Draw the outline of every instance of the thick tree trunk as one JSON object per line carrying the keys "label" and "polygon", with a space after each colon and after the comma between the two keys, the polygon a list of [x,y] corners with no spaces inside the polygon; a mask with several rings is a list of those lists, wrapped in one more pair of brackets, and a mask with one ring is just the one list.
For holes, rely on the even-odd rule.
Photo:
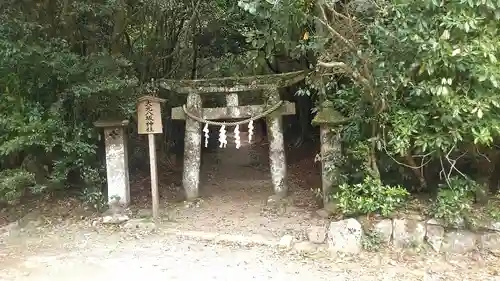
{"label": "thick tree trunk", "polygon": [[123,34],[125,28],[126,12],[126,2],[123,0],[119,0],[121,1],[118,1],[117,11],[115,13],[114,18],[114,22],[112,38],[111,47],[111,52],[113,55],[117,55],[121,54],[121,38]]}

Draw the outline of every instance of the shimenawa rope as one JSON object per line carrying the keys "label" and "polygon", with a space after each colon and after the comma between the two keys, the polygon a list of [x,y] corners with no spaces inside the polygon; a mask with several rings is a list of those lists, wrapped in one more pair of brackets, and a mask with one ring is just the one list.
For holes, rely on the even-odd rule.
{"label": "shimenawa rope", "polygon": [[271,107],[256,115],[247,119],[238,121],[230,122],[223,122],[215,121],[204,119],[191,113],[187,110],[186,105],[182,106],[184,113],[190,118],[194,120],[205,124],[217,126],[222,126],[229,127],[233,126],[242,125],[256,120],[264,117],[270,114],[278,109],[282,106],[283,102],[282,100],[281,100]]}

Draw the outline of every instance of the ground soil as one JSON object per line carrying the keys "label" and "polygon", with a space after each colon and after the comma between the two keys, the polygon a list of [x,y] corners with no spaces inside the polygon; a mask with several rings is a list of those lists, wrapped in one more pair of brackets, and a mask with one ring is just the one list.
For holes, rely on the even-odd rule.
{"label": "ground soil", "polygon": [[[415,250],[401,250],[385,249],[377,253],[364,253],[354,256],[332,256],[322,251],[304,254],[262,245],[240,246],[222,241],[202,241],[195,237],[172,235],[172,228],[178,233],[189,232],[229,234],[234,237],[257,236],[265,240],[274,241],[287,233],[303,240],[306,230],[312,225],[323,225],[328,222],[315,215],[316,201],[311,190],[320,186],[319,165],[313,161],[316,147],[300,151],[291,149],[288,153],[289,171],[290,204],[283,213],[274,213],[264,208],[267,197],[272,194],[265,142],[237,149],[232,148],[220,149],[204,155],[202,170],[202,201],[196,206],[187,207],[182,200],[182,190],[180,186],[180,174],[159,168],[162,204],[163,221],[157,223],[157,228],[153,233],[99,225],[94,223],[97,215],[84,208],[77,200],[65,198],[50,203],[33,205],[18,212],[24,214],[23,225],[0,233],[0,280],[93,280],[98,281],[116,277],[130,279],[148,276],[172,280],[233,280],[235,276],[242,280],[474,280],[500,280],[499,272],[500,264],[498,258],[488,254],[475,252],[465,255],[444,255],[428,252],[422,253]],[[149,182],[147,175],[135,174],[132,180],[133,211],[137,213],[149,208]],[[13,220],[9,213],[6,220]]]}

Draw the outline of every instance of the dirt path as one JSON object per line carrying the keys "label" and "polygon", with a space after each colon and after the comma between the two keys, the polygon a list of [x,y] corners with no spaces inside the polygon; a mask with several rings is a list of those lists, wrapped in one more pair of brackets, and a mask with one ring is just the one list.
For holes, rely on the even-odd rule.
{"label": "dirt path", "polygon": [[290,204],[287,208],[285,213],[279,215],[265,209],[265,203],[268,197],[274,193],[268,166],[262,155],[267,153],[258,153],[243,148],[239,150],[229,147],[207,155],[202,168],[202,203],[196,208],[185,208],[183,204],[169,204],[167,208],[170,218],[179,223],[179,228],[221,232],[232,234],[258,234],[271,237],[280,237],[286,234],[301,235],[301,231],[312,225],[320,225],[325,223],[313,216],[315,208],[301,203],[301,199],[310,202],[312,193],[302,188],[296,185],[290,184]]}
{"label": "dirt path", "polygon": [[[125,280],[135,280],[149,278],[156,280],[254,280],[318,280],[341,281],[360,280],[435,281],[439,280],[500,281],[498,272],[500,264],[497,258],[477,253],[464,256],[444,256],[431,253],[416,253],[409,251],[391,251],[376,253],[364,253],[354,256],[331,256],[322,249],[304,254],[292,249],[284,250],[274,246],[281,236],[290,234],[301,240],[310,225],[321,225],[329,222],[315,216],[312,195],[309,189],[316,186],[304,186],[304,182],[290,182],[291,204],[283,214],[276,214],[263,210],[265,200],[273,193],[266,159],[267,153],[265,148],[261,150],[245,148],[238,150],[227,148],[205,157],[202,170],[202,188],[203,200],[198,206],[186,208],[182,203],[164,202],[164,213],[171,220],[157,224],[156,232],[151,233],[92,225],[92,218],[82,219],[75,213],[73,217],[60,220],[53,220],[54,224],[28,228],[23,232],[14,231],[9,235],[0,233],[0,281],[87,280],[99,281],[114,278]],[[227,241],[238,242],[250,241],[249,237],[259,237],[259,243],[268,245],[238,246]],[[74,206],[67,205],[64,209],[75,210]]]}
{"label": "dirt path", "polygon": [[39,281],[48,280],[55,281],[70,280],[74,281],[83,280],[103,281],[116,279],[121,280],[138,280],[147,276],[156,280],[233,280],[236,276],[240,280],[312,280],[325,280],[332,275],[312,262],[304,262],[297,260],[280,258],[276,252],[260,247],[249,248],[233,247],[202,243],[191,240],[179,240],[171,237],[153,236],[136,240],[124,241],[120,235],[101,236],[89,234],[75,242],[65,241],[64,246],[56,246],[29,254],[16,263],[0,269],[0,280]]}
{"label": "dirt path", "polygon": [[366,253],[356,256],[339,256],[332,258],[321,252],[305,256],[292,251],[283,251],[276,247],[262,246],[239,246],[221,241],[217,243],[179,237],[167,234],[160,229],[155,234],[141,235],[136,233],[89,227],[60,225],[46,230],[19,234],[19,236],[7,238],[0,246],[0,281],[41,281],[86,280],[101,281],[119,278],[118,280],[136,280],[147,277],[157,280],[234,280],[235,276],[239,280],[307,280],[316,281],[327,280],[331,281],[350,280],[470,280],[493,281],[500,280],[494,269],[499,267],[496,261],[471,262],[457,256],[446,259],[434,255],[422,256],[381,253],[376,254]]}

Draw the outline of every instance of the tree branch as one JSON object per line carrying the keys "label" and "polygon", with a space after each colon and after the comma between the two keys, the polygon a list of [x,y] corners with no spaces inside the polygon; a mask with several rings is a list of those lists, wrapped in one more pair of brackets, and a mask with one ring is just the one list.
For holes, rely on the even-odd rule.
{"label": "tree branch", "polygon": [[[195,21],[198,14],[198,10],[202,1],[200,0],[199,0],[194,4],[192,16],[190,18],[187,24],[187,27],[191,26],[194,22]],[[180,49],[180,45],[178,40],[177,43],[173,51],[168,55],[162,58],[163,59],[167,59],[171,58],[176,55],[179,51]],[[188,32],[189,34],[189,29],[187,28],[186,28],[184,33],[187,37]]]}
{"label": "tree branch", "polygon": [[326,13],[322,5],[318,5],[321,12],[323,19],[318,18],[320,17],[315,17],[318,21],[324,25],[333,35],[339,39],[354,51],[357,51],[357,47],[349,40],[343,36],[329,24],[327,23],[328,19],[327,18]]}

